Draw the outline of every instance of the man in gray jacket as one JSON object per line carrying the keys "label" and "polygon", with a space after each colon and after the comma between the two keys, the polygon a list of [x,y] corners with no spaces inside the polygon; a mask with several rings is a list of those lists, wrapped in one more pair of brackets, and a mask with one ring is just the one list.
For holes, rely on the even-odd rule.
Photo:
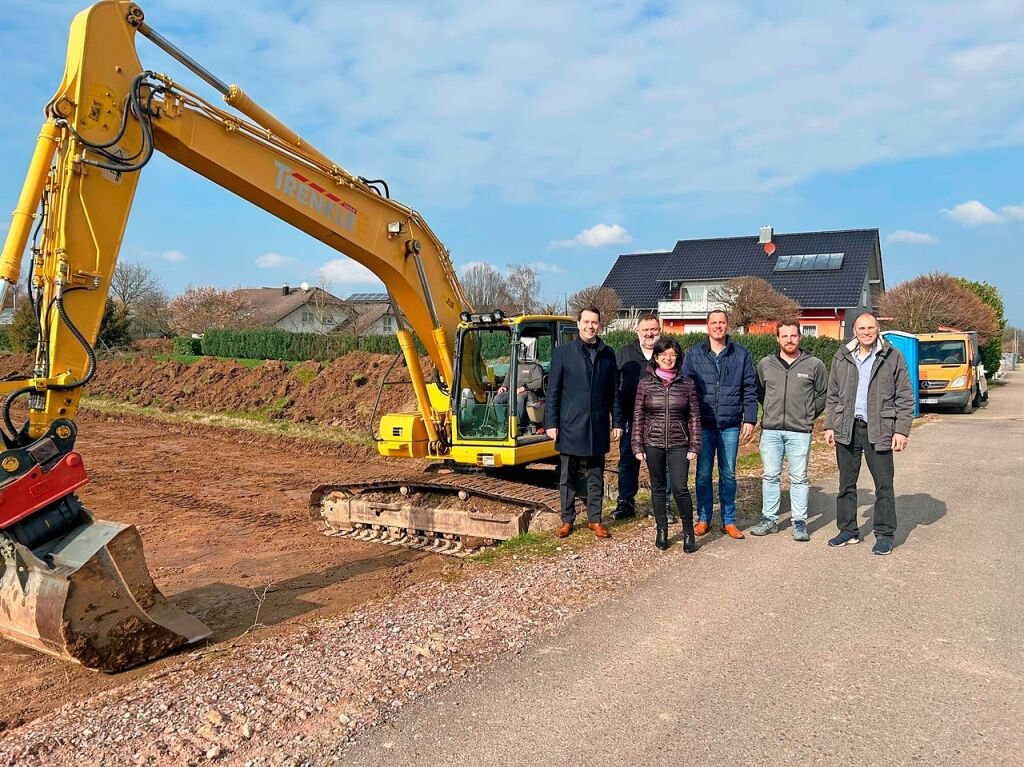
{"label": "man in gray jacket", "polygon": [[891,553],[896,525],[893,454],[906,448],[912,423],[914,398],[906,363],[901,353],[886,341],[879,339],[878,319],[868,312],[857,317],[854,328],[855,339],[837,350],[830,371],[826,401],[825,437],[828,444],[835,447],[840,476],[837,503],[837,523],[840,533],[829,541],[829,546],[836,547],[859,543],[860,533],[857,521],[857,482],[863,455],[873,478],[876,496],[873,519],[875,538],[873,554],[886,555]]}
{"label": "man in gray jacket", "polygon": [[763,468],[763,497],[761,521],[748,531],[753,535],[762,536],[778,531],[778,516],[781,503],[781,476],[784,456],[788,461],[791,495],[792,533],[794,540],[804,542],[811,540],[806,525],[809,489],[807,471],[815,419],[824,411],[828,374],[823,361],[800,350],[800,327],[796,322],[780,321],[776,330],[779,347],[776,353],[762,358],[757,365],[758,393],[763,406],[760,452]]}

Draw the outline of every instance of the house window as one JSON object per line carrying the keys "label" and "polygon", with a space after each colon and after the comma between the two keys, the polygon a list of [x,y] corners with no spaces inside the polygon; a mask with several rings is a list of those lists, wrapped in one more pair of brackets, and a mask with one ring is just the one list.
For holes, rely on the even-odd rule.
{"label": "house window", "polygon": [[393,318],[390,316],[384,316],[382,319],[382,331],[386,333],[393,332],[394,329],[393,324]]}
{"label": "house window", "polygon": [[308,324],[313,323],[315,318],[313,312],[309,311],[302,311],[302,322]]}
{"label": "house window", "polygon": [[800,327],[801,335],[808,337],[816,337],[818,334],[818,324],[801,324]]}

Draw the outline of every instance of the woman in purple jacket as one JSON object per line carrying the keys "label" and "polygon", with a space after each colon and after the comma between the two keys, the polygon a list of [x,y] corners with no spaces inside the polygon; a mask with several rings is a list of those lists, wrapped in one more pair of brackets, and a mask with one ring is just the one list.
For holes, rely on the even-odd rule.
{"label": "woman in purple jacket", "polygon": [[632,449],[638,460],[647,462],[651,482],[653,509],[657,527],[656,546],[662,550],[669,548],[666,488],[666,468],[669,475],[672,491],[683,528],[683,547],[686,554],[696,551],[693,523],[693,505],[688,485],[689,463],[697,458],[701,445],[700,409],[696,387],[692,379],[684,376],[680,369],[683,355],[678,343],[673,339],[662,337],[654,346],[651,364],[645,369],[638,386],[633,420]]}

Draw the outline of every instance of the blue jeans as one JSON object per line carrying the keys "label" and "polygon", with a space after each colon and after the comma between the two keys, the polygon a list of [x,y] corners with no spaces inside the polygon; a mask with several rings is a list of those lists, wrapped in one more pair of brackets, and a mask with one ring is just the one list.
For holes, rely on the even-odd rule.
{"label": "blue jeans", "polygon": [[811,434],[784,430],[762,430],[760,442],[760,454],[763,467],[763,500],[762,517],[777,521],[781,502],[781,477],[784,455],[788,460],[788,472],[790,481],[791,517],[793,522],[806,521],[809,489],[807,471],[811,445]]}
{"label": "blue jeans", "polygon": [[701,451],[698,457],[696,473],[696,490],[698,519],[710,524],[713,514],[713,492],[712,473],[716,455],[718,460],[719,475],[719,498],[723,525],[736,524],[736,487],[735,470],[738,451],[740,426],[720,429],[703,426]]}

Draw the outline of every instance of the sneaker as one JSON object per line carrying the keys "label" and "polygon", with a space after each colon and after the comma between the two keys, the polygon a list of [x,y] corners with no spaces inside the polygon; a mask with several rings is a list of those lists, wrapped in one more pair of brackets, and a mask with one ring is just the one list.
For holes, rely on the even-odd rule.
{"label": "sneaker", "polygon": [[759,523],[749,529],[750,534],[757,536],[762,536],[778,532],[779,529],[776,521],[763,516]]}
{"label": "sneaker", "polygon": [[858,544],[861,540],[859,534],[846,531],[840,531],[838,535],[828,541],[828,547],[840,547],[848,545]]}
{"label": "sneaker", "polygon": [[792,536],[795,541],[806,542],[810,540],[810,535],[806,526],[806,522],[802,521],[795,521],[793,524]]}
{"label": "sneaker", "polygon": [[876,555],[887,555],[891,554],[893,547],[893,539],[886,536],[877,536],[871,552]]}

